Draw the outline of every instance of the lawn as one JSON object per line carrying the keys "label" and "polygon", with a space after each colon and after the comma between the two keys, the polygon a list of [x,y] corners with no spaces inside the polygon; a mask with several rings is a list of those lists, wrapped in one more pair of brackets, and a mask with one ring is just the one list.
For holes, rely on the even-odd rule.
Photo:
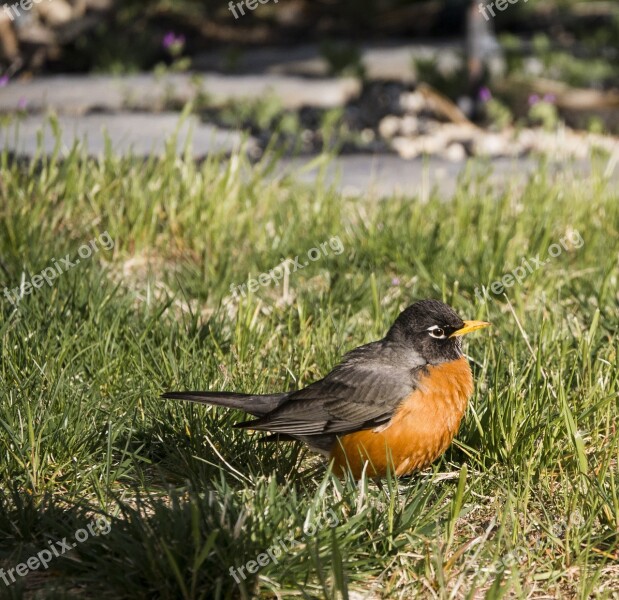
{"label": "lawn", "polygon": [[[0,157],[0,552],[1,598],[386,598],[617,597],[619,590],[618,409],[619,405],[619,192],[595,169],[592,179],[581,182],[555,176],[544,162],[526,184],[489,185],[487,165],[480,164],[463,178],[454,197],[344,198],[319,178],[313,187],[274,177],[272,163],[249,164],[242,155],[197,164],[188,158],[122,159],[109,152],[98,160],[86,160],[77,149],[62,161],[56,155],[27,164]],[[465,351],[473,366],[477,389],[454,445],[430,470],[377,486],[373,481],[339,481],[321,460],[295,444],[258,444],[259,435],[231,429],[244,413],[160,400],[167,389],[223,389],[257,393],[298,388],[324,375],[349,348],[382,337],[401,309],[418,299],[432,297],[448,302],[465,318],[490,320],[493,327],[465,338]],[[279,282],[251,285],[250,280],[299,255],[302,267]],[[479,291],[513,273],[526,259],[531,268],[502,293]],[[14,305],[4,292],[22,285],[25,295]]]}

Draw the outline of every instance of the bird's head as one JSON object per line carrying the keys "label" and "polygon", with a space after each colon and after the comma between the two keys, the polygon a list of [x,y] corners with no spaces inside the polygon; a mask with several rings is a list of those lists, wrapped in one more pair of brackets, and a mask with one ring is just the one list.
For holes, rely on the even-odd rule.
{"label": "bird's head", "polygon": [[490,323],[479,321],[463,321],[451,307],[439,301],[429,299],[416,302],[407,308],[400,314],[387,334],[386,339],[391,341],[403,343],[409,345],[429,364],[437,364],[456,359],[462,356],[460,339],[463,335],[490,325]]}

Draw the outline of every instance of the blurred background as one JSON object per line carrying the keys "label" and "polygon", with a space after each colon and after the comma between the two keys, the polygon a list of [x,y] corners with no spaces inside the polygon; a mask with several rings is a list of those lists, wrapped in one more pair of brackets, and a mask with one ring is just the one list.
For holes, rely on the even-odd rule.
{"label": "blurred background", "polygon": [[[570,0],[344,0],[247,0],[227,3],[223,0],[27,0],[5,4],[0,15],[0,100],[4,146],[21,157],[34,155],[40,142],[51,153],[61,136],[61,147],[68,149],[78,138],[95,154],[105,149],[106,139],[116,151],[146,154],[163,151],[163,140],[176,132],[180,151],[191,134],[195,158],[231,152],[242,144],[253,161],[269,150],[292,161],[328,152],[340,157],[345,187],[362,181],[356,192],[369,185],[367,157],[373,157],[372,169],[390,190],[413,185],[420,175],[414,161],[425,156],[441,166],[438,183],[454,178],[467,158],[479,156],[512,164],[542,154],[554,160],[583,163],[593,154],[614,155],[619,124],[619,2]],[[58,126],[41,140],[36,137],[52,113]],[[179,130],[178,115],[186,108],[185,129]],[[20,134],[14,135],[17,118]]]}
{"label": "blurred background", "polygon": [[[0,303],[0,575],[16,570],[19,578],[0,598],[218,600],[261,598],[619,598],[619,503],[617,499],[619,365],[619,3],[615,1],[528,0],[10,0],[0,8]],[[257,394],[302,387],[325,375],[347,350],[382,337],[403,307],[420,298],[442,298],[464,316],[493,322],[493,327],[466,344],[478,390],[452,448],[428,472],[381,487],[334,481],[319,460],[294,444],[270,445],[232,426],[241,414],[158,400],[163,391],[185,389],[238,390]],[[237,582],[229,569],[253,562],[280,540],[305,540],[302,529],[333,507],[342,526],[323,529],[276,563]],[[21,567],[55,540],[70,539],[98,514],[112,522],[110,534],[90,539],[44,569],[21,576]],[[337,237],[344,251],[326,253],[297,273],[296,260]],[[296,264],[281,283],[265,285],[262,277],[286,259]],[[76,265],[48,286],[36,275],[67,261]],[[104,234],[115,243],[85,260],[81,249]],[[514,276],[530,264],[525,279]]]}

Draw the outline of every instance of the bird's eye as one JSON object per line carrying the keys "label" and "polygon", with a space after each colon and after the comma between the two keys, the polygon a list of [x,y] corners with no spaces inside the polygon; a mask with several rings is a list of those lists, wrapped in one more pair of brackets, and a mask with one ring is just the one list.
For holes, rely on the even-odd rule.
{"label": "bird's eye", "polygon": [[428,329],[429,334],[433,337],[437,339],[445,339],[446,335],[444,329],[441,328],[437,326],[433,326]]}

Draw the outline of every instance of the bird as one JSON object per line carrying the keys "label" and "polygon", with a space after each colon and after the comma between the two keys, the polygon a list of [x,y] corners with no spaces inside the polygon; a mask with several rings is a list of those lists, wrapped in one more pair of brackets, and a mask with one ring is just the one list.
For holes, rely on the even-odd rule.
{"label": "bird", "polygon": [[474,388],[472,372],[461,346],[461,336],[491,325],[484,321],[463,321],[449,305],[434,299],[424,299],[414,303],[401,312],[383,339],[360,346],[345,354],[341,362],[323,378],[300,390],[262,395],[222,391],[197,391],[167,392],[161,395],[163,399],[184,400],[242,410],[256,418],[238,423],[234,427],[270,433],[261,442],[299,441],[331,459],[334,472],[341,476],[349,474],[359,481],[364,474],[378,480],[387,476],[388,472],[404,476],[427,467],[446,451],[457,432]]}

